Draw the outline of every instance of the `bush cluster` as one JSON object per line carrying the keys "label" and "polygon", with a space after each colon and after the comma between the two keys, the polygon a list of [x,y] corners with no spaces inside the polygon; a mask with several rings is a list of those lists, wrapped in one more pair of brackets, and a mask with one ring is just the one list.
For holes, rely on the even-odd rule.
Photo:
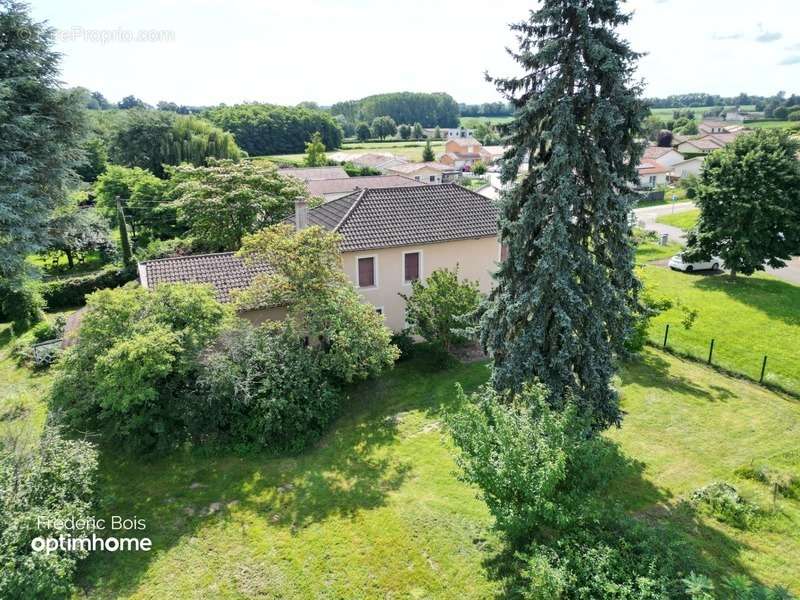
{"label": "bush cluster", "polygon": [[215,439],[225,445],[241,448],[267,449],[272,452],[297,452],[319,438],[335,416],[340,402],[340,392],[323,371],[321,360],[322,348],[304,343],[303,337],[290,325],[271,323],[255,328],[242,321],[239,326],[225,333],[204,358],[198,379],[197,400],[194,404],[196,434],[205,439]]}
{"label": "bush cluster", "polygon": [[137,278],[134,269],[114,265],[110,265],[100,270],[84,275],[63,278],[47,281],[41,284],[41,292],[49,310],[69,308],[85,305],[87,296],[94,292],[102,289],[118,287]]}
{"label": "bush cluster", "polygon": [[0,598],[45,599],[70,597],[73,587],[71,582],[77,561],[86,555],[82,551],[45,553],[32,551],[31,541],[37,537],[57,537],[61,532],[45,527],[38,527],[38,517],[53,519],[89,517],[94,497],[94,490],[97,465],[97,452],[90,443],[63,439],[53,428],[46,428],[38,448],[28,449],[18,440],[4,439],[0,446],[0,566]]}

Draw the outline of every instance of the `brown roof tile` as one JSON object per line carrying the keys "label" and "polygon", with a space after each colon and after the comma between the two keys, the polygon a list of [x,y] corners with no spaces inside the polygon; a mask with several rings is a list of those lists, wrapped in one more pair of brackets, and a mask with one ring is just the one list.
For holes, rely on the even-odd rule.
{"label": "brown roof tile", "polygon": [[341,251],[354,251],[432,243],[453,240],[488,237],[497,235],[497,207],[492,200],[455,184],[443,184],[399,188],[367,189],[333,201],[309,211],[309,223],[317,224],[341,234],[343,238]]}
{"label": "brown roof tile", "polygon": [[344,178],[309,181],[307,187],[309,194],[313,196],[322,196],[326,194],[343,193],[352,192],[359,189],[370,188],[396,187],[411,186],[418,186],[423,184],[415,180],[399,175],[380,175],[374,176],[348,177]]}
{"label": "brown roof tile", "polygon": [[278,171],[282,174],[289,175],[307,182],[312,181],[341,178],[349,177],[347,173],[341,166],[316,167],[283,168]]}
{"label": "brown roof tile", "polygon": [[230,291],[248,287],[256,274],[271,273],[272,269],[264,263],[247,264],[233,252],[175,257],[147,261],[139,263],[140,280],[143,286],[152,289],[163,283],[203,283],[212,285],[220,302],[227,302],[231,300]]}

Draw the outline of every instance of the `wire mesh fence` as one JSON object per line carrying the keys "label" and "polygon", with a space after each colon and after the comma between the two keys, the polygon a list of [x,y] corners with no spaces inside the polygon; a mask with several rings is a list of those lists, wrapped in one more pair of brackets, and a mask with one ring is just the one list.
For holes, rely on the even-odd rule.
{"label": "wire mesh fence", "polygon": [[788,392],[793,395],[800,396],[800,371],[797,367],[796,357],[787,357],[785,348],[773,347],[760,347],[747,340],[738,339],[726,334],[722,327],[714,337],[700,336],[676,323],[664,323],[651,329],[648,338],[652,345],[708,364],[767,386]]}

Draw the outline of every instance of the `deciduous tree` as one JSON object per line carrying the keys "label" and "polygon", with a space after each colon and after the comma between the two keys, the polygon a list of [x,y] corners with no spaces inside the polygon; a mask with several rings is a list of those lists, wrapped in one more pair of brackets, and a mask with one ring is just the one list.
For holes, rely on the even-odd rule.
{"label": "deciduous tree", "polygon": [[800,150],[800,144],[785,131],[775,130],[761,130],[739,137],[732,143],[708,156],[695,188],[695,201],[701,212],[696,226],[689,236],[689,257],[719,255],[733,278],[738,273],[749,275],[768,266],[782,267],[789,258],[800,249],[800,164],[795,157]]}
{"label": "deciduous tree", "polygon": [[289,215],[297,197],[306,195],[305,185],[298,180],[281,174],[272,163],[264,161],[247,161],[238,163],[212,160],[206,168],[187,165],[169,168],[175,185],[173,196],[178,208],[178,218],[208,251],[238,250],[244,236],[277,222]]}
{"label": "deciduous tree", "polygon": [[325,153],[325,146],[322,140],[322,136],[319,132],[315,132],[312,136],[310,141],[306,143],[306,155],[304,161],[305,165],[309,167],[315,167],[327,165],[328,162]]}

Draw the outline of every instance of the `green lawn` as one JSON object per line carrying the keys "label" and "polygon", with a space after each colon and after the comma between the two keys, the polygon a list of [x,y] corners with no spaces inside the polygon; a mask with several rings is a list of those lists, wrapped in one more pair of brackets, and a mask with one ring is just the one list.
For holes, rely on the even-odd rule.
{"label": "green lawn", "polygon": [[[652,108],[650,113],[663,119],[671,119],[675,110],[692,110],[695,114],[695,118],[698,122],[703,120],[703,113],[717,107],[690,107],[688,108],[680,107],[674,108]],[[739,108],[746,112],[755,110],[755,105],[744,105]]]}
{"label": "green lawn", "polygon": [[[301,456],[280,458],[222,453],[184,452],[153,461],[125,459],[106,449],[101,463],[99,516],[119,515],[143,517],[155,549],[149,553],[97,553],[82,565],[79,581],[87,598],[487,598],[498,594],[503,586],[492,578],[487,566],[502,547],[490,529],[491,519],[474,490],[456,480],[452,451],[440,429],[441,410],[453,401],[456,381],[470,391],[489,375],[485,363],[475,363],[432,374],[421,362],[400,363],[391,373],[355,388],[340,420],[322,441]],[[694,488],[722,478],[735,484],[750,498],[767,507],[769,493],[758,484],[737,479],[733,470],[750,462],[800,474],[800,455],[794,443],[800,433],[800,404],[742,380],[731,379],[696,364],[648,348],[642,358],[623,367],[620,382],[623,406],[627,414],[622,428],[608,433],[624,454],[637,461],[610,484],[610,498],[689,541],[700,554],[702,570],[715,576],[736,570],[768,584],[784,584],[800,592],[800,575],[792,561],[800,552],[800,501],[780,499],[778,515],[770,519],[767,528],[744,533],[697,514],[682,502]],[[0,416],[21,396],[36,410],[2,419],[16,426],[30,420],[40,425],[48,379],[15,369],[0,353],[0,375],[15,385],[0,394]]]}
{"label": "green lawn", "polygon": [[694,327],[687,331],[680,326],[682,312],[676,307],[654,318],[651,328],[651,340],[661,343],[666,323],[670,323],[669,345],[677,350],[705,359],[708,355],[710,340],[715,339],[713,363],[758,380],[764,355],[769,356],[765,380],[800,394],[800,354],[797,350],[797,343],[800,338],[800,287],[784,282],[765,274],[759,274],[731,281],[727,275],[687,274],[656,266],[645,266],[641,271],[642,278],[656,295],[668,297],[700,312]]}
{"label": "green lawn", "polygon": [[657,222],[677,227],[686,231],[690,230],[696,223],[700,213],[699,209],[691,209],[689,210],[661,216],[656,219]]}
{"label": "green lawn", "polygon": [[745,122],[745,126],[752,129],[791,129],[800,130],[800,123],[796,121],[781,120],[766,120],[762,121],[755,121]]}

